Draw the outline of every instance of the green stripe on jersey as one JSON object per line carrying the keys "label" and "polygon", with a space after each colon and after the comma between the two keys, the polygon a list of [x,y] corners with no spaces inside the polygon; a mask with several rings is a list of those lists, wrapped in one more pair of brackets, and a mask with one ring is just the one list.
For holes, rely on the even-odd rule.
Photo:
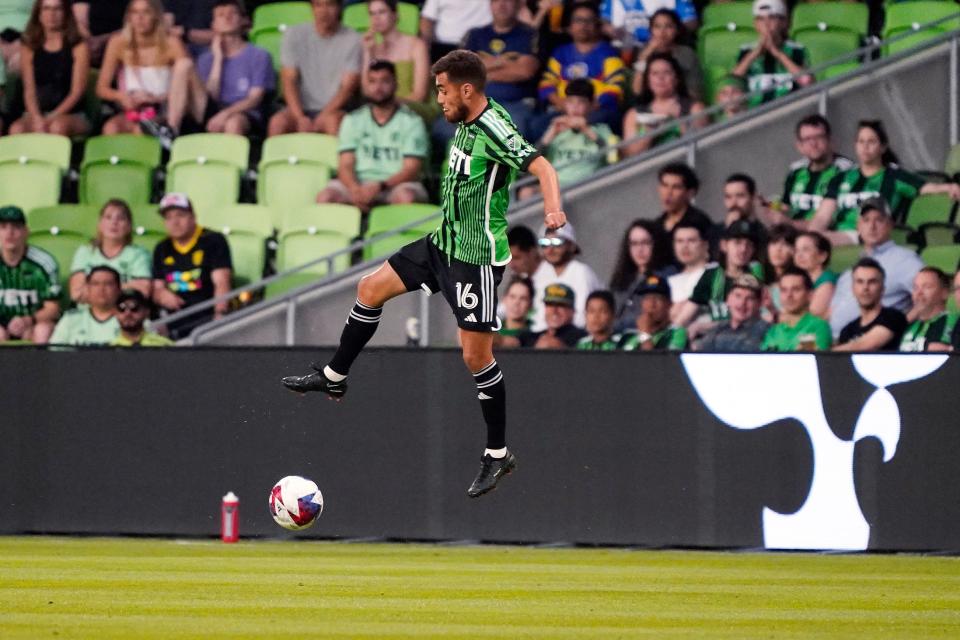
{"label": "green stripe on jersey", "polygon": [[25,256],[18,264],[12,267],[0,260],[0,322],[5,323],[15,317],[31,315],[41,308],[45,301],[57,299],[60,292],[58,266],[53,256],[39,248],[28,245]]}
{"label": "green stripe on jersey", "polygon": [[491,98],[487,108],[474,121],[459,123],[450,147],[447,172],[440,187],[444,219],[440,226],[431,236],[431,241],[449,257],[477,265],[505,265],[511,260],[506,234],[507,227],[506,212],[509,202],[509,188],[520,170],[525,170],[539,154],[533,146],[520,135],[507,112]]}

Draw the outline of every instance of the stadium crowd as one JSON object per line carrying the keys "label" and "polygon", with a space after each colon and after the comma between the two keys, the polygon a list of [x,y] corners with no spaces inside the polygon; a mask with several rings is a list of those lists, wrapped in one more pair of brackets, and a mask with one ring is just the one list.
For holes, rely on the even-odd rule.
{"label": "stadium crowd", "polygon": [[[280,28],[276,41],[258,40],[254,12],[271,3],[234,0],[10,0],[0,7],[0,67],[6,80],[2,114],[8,134],[51,133],[78,139],[97,134],[139,134],[155,137],[168,151],[179,136],[195,132],[240,134],[255,141],[291,133],[320,133],[338,136],[336,176],[316,192],[316,202],[351,204],[366,214],[376,205],[430,202],[453,127],[439,116],[429,73],[430,62],[458,46],[478,52],[488,68],[487,94],[509,111],[520,129],[559,168],[561,185],[583,180],[597,169],[816,82],[808,50],[790,37],[790,9],[783,0],[754,0],[740,29],[752,38],[720,62],[705,51],[704,7],[687,0],[644,3],[638,0],[428,0],[424,2],[312,0],[308,19]],[[573,224],[553,232],[510,229],[513,280],[503,287],[501,346],[640,350],[947,349],[958,343],[956,316],[947,312],[951,277],[891,239],[917,196],[940,194],[960,200],[960,185],[923,178],[900,167],[881,122],[865,120],[858,127],[855,160],[834,153],[829,122],[811,115],[796,124],[796,147],[802,158],[789,169],[779,202],[767,202],[749,174],[732,174],[724,187],[724,223],[693,205],[700,183],[691,167],[670,164],[659,172],[660,217],[632,223],[621,238],[618,262],[606,288],[579,251]],[[161,344],[165,340],[143,330],[144,320],[158,310],[172,312],[229,292],[234,268],[225,236],[201,226],[187,194],[167,193],[158,206],[168,236],[150,253],[131,242],[132,204],[114,198],[103,204],[95,238],[76,252],[63,293],[56,259],[30,243],[25,212],[13,206],[0,207],[1,281],[5,291],[0,308],[0,340],[87,344]],[[225,302],[167,328],[175,339],[230,309]],[[830,270],[831,254],[837,247],[861,244],[863,255],[852,270]],[[873,18],[860,37],[881,33],[882,20]],[[723,105],[711,119],[703,110]]]}

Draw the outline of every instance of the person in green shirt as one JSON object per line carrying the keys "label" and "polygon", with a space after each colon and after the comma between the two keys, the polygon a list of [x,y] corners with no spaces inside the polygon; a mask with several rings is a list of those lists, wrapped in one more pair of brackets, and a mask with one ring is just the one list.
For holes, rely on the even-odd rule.
{"label": "person in green shirt", "polygon": [[173,341],[168,338],[155,333],[146,331],[144,325],[150,314],[151,308],[150,301],[137,290],[133,289],[127,289],[122,292],[117,302],[116,313],[120,329],[119,335],[111,342],[111,346],[132,347],[158,347],[174,345]]}
{"label": "person in green shirt", "polygon": [[425,188],[419,181],[424,161],[429,155],[428,138],[423,119],[406,106],[399,103],[396,97],[397,81],[394,63],[377,59],[369,67],[364,77],[363,92],[368,104],[350,113],[343,119],[339,132],[339,158],[337,179],[331,180],[317,196],[317,202],[351,204],[366,212],[378,204],[398,204],[428,201],[428,195]]}
{"label": "person in green shirt", "polygon": [[832,343],[832,336],[830,324],[809,312],[809,307],[814,283],[806,272],[796,267],[791,267],[784,272],[779,281],[782,309],[779,322],[768,329],[761,346],[761,350],[786,352],[795,351],[829,350]]}
{"label": "person in green shirt", "polygon": [[29,233],[24,212],[16,206],[0,206],[0,342],[11,340],[31,341],[36,344],[44,344],[48,342],[60,311],[58,300],[61,289],[57,262],[53,256],[37,247],[27,245]]}
{"label": "person in green shirt", "polygon": [[951,336],[957,321],[957,316],[946,312],[946,306],[950,293],[950,276],[937,267],[928,266],[921,269],[914,278],[912,297],[913,306],[907,316],[909,324],[899,344],[899,350],[903,352],[947,351],[951,349]]}
{"label": "person in green shirt", "polygon": [[828,318],[831,304],[839,275],[826,268],[830,261],[832,250],[831,244],[824,235],[814,231],[805,231],[796,236],[794,251],[794,262],[797,267],[807,272],[813,283],[813,291],[810,307],[810,312],[819,317]]}
{"label": "person in green shirt", "polygon": [[636,321],[636,330],[625,331],[619,347],[626,351],[645,351],[658,350],[681,351],[687,347],[688,339],[686,330],[679,326],[671,326],[670,320],[671,298],[671,289],[666,279],[656,275],[650,275],[637,287],[637,294],[641,296],[641,312]]}
{"label": "person in green shirt", "polygon": [[795,127],[796,149],[804,158],[792,164],[785,180],[784,189],[779,210],[794,220],[807,220],[813,217],[823,198],[830,182],[837,174],[853,168],[853,162],[848,158],[835,152],[832,143],[832,133],[829,121],[819,114],[812,114],[801,119]]}
{"label": "person in green shirt", "polygon": [[86,277],[86,297],[87,303],[67,312],[57,324],[50,341],[51,344],[64,345],[109,345],[119,334],[120,328],[116,315],[117,300],[120,294],[121,280],[119,273],[111,267],[104,265],[93,267]]}
{"label": "person in green shirt", "polygon": [[617,349],[621,338],[620,334],[613,333],[615,300],[612,293],[607,290],[598,290],[590,293],[587,299],[585,310],[585,329],[589,334],[578,341],[576,348],[580,350],[613,351]]}

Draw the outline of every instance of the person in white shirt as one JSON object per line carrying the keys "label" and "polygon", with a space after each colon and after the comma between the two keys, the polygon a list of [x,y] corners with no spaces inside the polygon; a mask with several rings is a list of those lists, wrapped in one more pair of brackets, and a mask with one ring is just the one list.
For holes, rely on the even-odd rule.
{"label": "person in white shirt", "polygon": [[564,284],[572,289],[575,295],[575,313],[574,324],[582,329],[585,324],[585,305],[590,293],[605,288],[591,267],[574,258],[580,252],[572,224],[568,223],[560,229],[548,231],[541,227],[539,242],[543,259],[532,277],[537,305],[534,313],[532,331],[543,331],[546,325],[543,305],[539,303],[542,299],[547,286],[554,283]]}
{"label": "person in white shirt", "polygon": [[420,12],[420,35],[430,48],[430,57],[433,62],[451,51],[458,48],[469,30],[478,27],[486,26],[492,22],[492,14],[490,8],[490,0],[426,0]]}
{"label": "person in white shirt", "polygon": [[678,273],[669,276],[668,281],[671,293],[671,320],[689,298],[694,288],[708,266],[716,266],[709,262],[709,242],[702,227],[694,222],[681,221],[673,229],[673,252],[682,270]]}

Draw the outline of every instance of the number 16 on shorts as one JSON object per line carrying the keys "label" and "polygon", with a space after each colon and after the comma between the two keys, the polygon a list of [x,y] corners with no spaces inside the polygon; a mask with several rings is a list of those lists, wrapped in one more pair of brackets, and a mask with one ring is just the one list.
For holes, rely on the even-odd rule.
{"label": "number 16 on shorts", "polygon": [[472,283],[468,283],[456,282],[456,289],[457,293],[456,297],[458,307],[470,310],[476,308],[479,302],[478,297],[475,293],[471,292]]}

